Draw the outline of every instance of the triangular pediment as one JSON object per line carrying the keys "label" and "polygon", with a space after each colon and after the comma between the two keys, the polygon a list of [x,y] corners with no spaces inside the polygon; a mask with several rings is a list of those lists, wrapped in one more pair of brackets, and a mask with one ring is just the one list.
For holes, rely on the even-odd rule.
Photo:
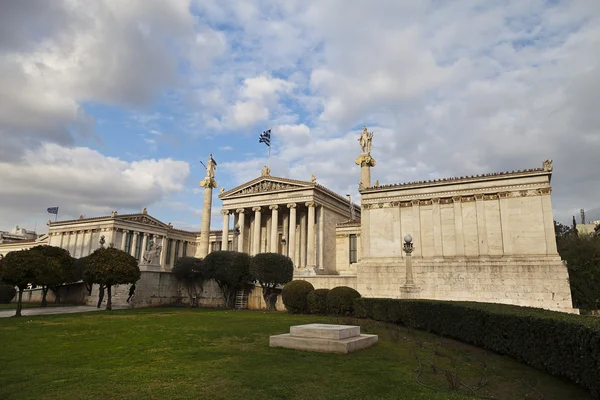
{"label": "triangular pediment", "polygon": [[137,214],[133,215],[118,216],[114,219],[127,222],[134,222],[146,225],[157,227],[165,228],[169,228],[169,226],[155,218],[145,214]]}
{"label": "triangular pediment", "polygon": [[264,176],[253,180],[228,191],[222,193],[218,196],[221,200],[233,197],[261,194],[269,192],[275,192],[311,188],[315,187],[314,183],[283,178]]}

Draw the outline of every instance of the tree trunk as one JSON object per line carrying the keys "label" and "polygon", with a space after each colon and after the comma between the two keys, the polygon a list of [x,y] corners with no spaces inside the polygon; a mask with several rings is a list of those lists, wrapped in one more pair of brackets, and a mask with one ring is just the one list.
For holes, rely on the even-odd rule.
{"label": "tree trunk", "polygon": [[104,299],[105,287],[103,284],[100,284],[99,287],[99,292],[98,299],[97,308],[100,308],[103,300]]}
{"label": "tree trunk", "polygon": [[107,301],[106,310],[112,310],[112,296],[111,285],[107,285],[106,287],[108,296]]}
{"label": "tree trunk", "polygon": [[190,308],[194,307],[194,295],[193,284],[188,284],[187,288],[189,300],[189,306]]}
{"label": "tree trunk", "polygon": [[46,299],[48,291],[48,287],[46,286],[42,286],[42,298],[40,306],[42,307],[46,307],[47,305],[47,299]]}
{"label": "tree trunk", "polygon": [[268,286],[263,288],[263,298],[269,311],[274,311],[276,310],[276,306],[275,306],[277,298],[277,296],[275,292],[274,294],[274,289]]}
{"label": "tree trunk", "polygon": [[23,288],[19,287],[18,301],[17,306],[15,317],[21,317],[22,303]]}

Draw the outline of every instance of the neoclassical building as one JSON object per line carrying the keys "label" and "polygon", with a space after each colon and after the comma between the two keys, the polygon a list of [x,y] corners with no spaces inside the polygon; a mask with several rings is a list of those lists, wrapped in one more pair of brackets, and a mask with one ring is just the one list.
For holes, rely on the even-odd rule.
{"label": "neoclassical building", "polygon": [[[307,181],[272,176],[266,166],[257,178],[217,195],[222,203],[223,231],[210,231],[209,217],[204,220],[201,232],[179,230],[148,215],[145,208],[140,214],[119,215],[116,211],[109,216],[50,222],[48,234],[28,243],[0,244],[0,253],[40,244],[48,244],[66,248],[75,258],[89,255],[103,241],[135,256],[139,260],[145,296],[150,300],[141,304],[168,302],[181,296],[180,289],[169,273],[176,259],[188,255],[202,256],[215,250],[226,249],[254,254],[272,252],[288,255],[295,265],[295,278],[308,280],[317,288],[330,288],[342,285],[353,287],[366,297],[409,298],[495,302],[573,312],[567,269],[557,254],[551,200],[552,160],[545,160],[541,168],[408,183],[371,184],[371,169],[377,164],[371,155],[372,133],[365,128],[359,139],[361,152],[355,162],[360,168],[360,206],[318,183],[314,175]],[[210,215],[212,190],[218,186],[215,180],[216,161],[210,156],[206,177],[201,184],[204,188],[204,216]],[[404,243],[407,236],[411,237],[411,252],[405,252]]]}

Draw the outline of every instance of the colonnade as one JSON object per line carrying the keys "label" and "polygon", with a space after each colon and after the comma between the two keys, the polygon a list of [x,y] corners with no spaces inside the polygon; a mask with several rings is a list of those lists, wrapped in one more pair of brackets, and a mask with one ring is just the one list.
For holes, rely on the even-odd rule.
{"label": "colonnade", "polygon": [[254,255],[266,252],[280,253],[289,256],[297,268],[313,268],[320,265],[320,254],[322,247],[319,243],[322,239],[323,207],[311,201],[310,202],[300,203],[275,204],[245,208],[225,209],[221,211],[223,215],[223,237],[228,237],[231,214],[234,216],[234,250]]}

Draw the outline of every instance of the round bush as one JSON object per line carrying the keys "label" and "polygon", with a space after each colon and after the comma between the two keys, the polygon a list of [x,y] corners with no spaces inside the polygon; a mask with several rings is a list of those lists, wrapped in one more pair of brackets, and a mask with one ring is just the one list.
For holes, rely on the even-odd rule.
{"label": "round bush", "polygon": [[314,286],[309,282],[302,280],[295,280],[288,283],[283,287],[282,294],[282,300],[288,312],[293,314],[308,313],[307,295],[314,290]]}
{"label": "round bush", "polygon": [[328,289],[316,289],[309,293],[307,297],[308,307],[311,314],[327,314],[327,296],[330,290]]}
{"label": "round bush", "polygon": [[327,295],[326,303],[327,305],[327,313],[331,315],[352,315],[353,309],[353,300],[361,297],[360,293],[354,289],[344,286],[332,288]]}
{"label": "round bush", "polygon": [[10,285],[8,285],[0,284],[0,303],[2,304],[6,304],[10,303],[12,299],[13,299],[17,292],[14,286]]}

